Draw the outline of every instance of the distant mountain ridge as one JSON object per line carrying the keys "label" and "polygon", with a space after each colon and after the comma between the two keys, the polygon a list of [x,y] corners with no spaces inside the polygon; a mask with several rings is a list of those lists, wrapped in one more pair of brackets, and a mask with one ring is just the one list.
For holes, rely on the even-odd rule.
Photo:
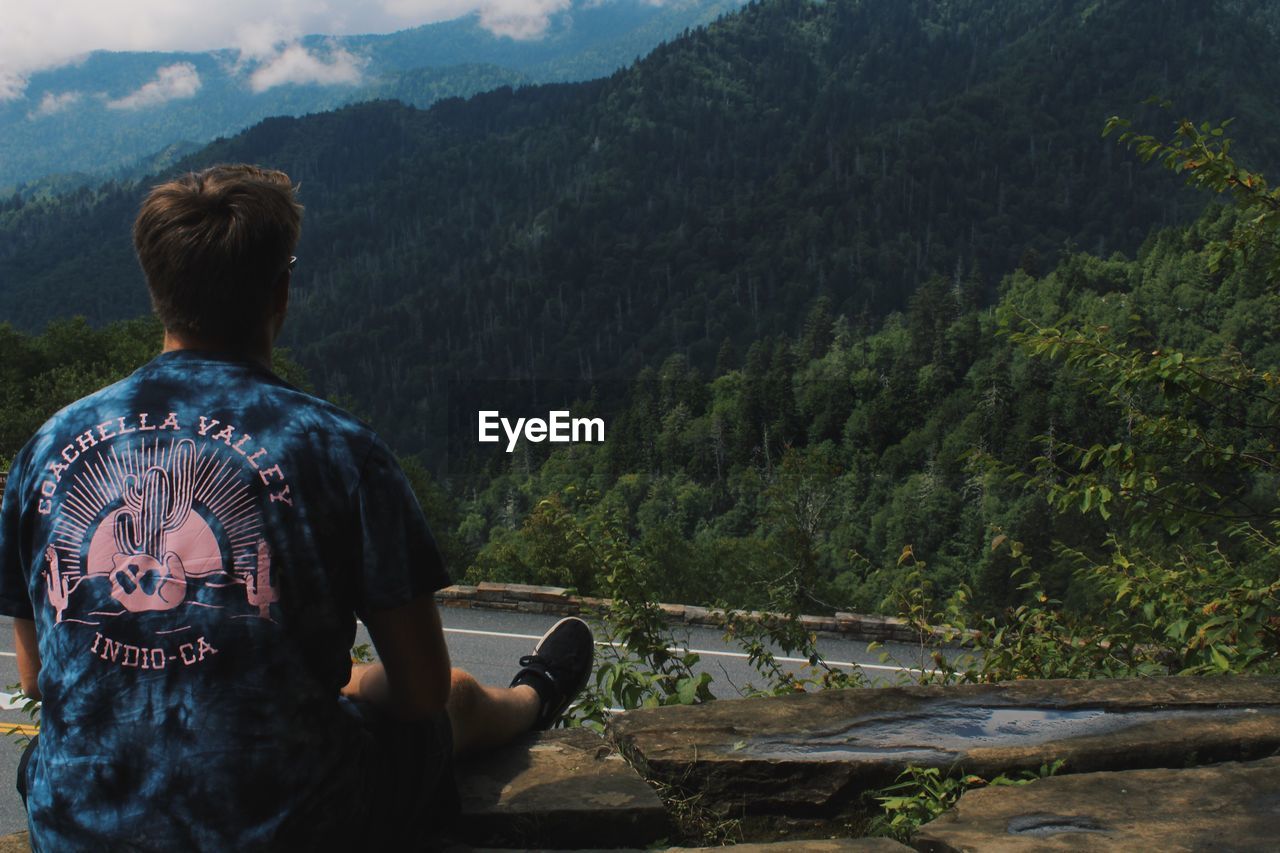
{"label": "distant mountain ridge", "polygon": [[0,190],[28,184],[28,193],[91,179],[134,175],[137,163],[174,144],[204,144],[219,136],[230,136],[268,116],[308,114],[373,99],[393,99],[424,108],[442,97],[467,96],[504,85],[581,80],[607,75],[666,40],[739,7],[744,0],[679,0],[658,4],[637,0],[578,1],[568,10],[551,16],[549,29],[536,39],[518,40],[493,34],[483,28],[474,15],[384,35],[309,36],[256,58],[231,49],[202,52],[95,52],[79,62],[32,75],[23,99],[0,103]]}
{"label": "distant mountain ridge", "polygon": [[[1013,268],[1048,269],[1064,245],[1098,252],[1135,251],[1156,224],[1190,221],[1202,204],[1165,175],[1135,176],[1141,165],[1099,134],[1106,116],[1120,112],[1159,132],[1172,116],[1138,105],[1151,94],[1176,98],[1180,112],[1213,119],[1232,115],[1263,170],[1280,161],[1280,113],[1269,94],[1280,89],[1273,9],[1232,2],[1031,0],[1015,3],[767,0],[659,48],[633,67],[593,82],[497,90],[420,111],[383,102],[297,119],[275,118],[199,152],[181,167],[242,159],[282,167],[302,183],[307,214],[287,341],[324,391],[349,395],[402,451],[432,448],[448,384],[475,378],[549,377],[626,379],[675,352],[705,371],[726,341],[739,347],[780,331],[794,332],[819,297],[854,326],[874,326],[926,282],[945,280],[957,305],[989,301],[999,280]],[[28,328],[73,312],[99,321],[142,313],[147,304],[127,237],[141,187],[117,184],[47,204],[0,211],[0,315]]]}

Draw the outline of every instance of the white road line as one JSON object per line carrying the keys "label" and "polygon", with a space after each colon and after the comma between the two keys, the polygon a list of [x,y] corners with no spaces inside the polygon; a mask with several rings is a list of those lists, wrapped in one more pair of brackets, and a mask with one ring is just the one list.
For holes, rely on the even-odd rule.
{"label": "white road line", "polygon": [[[850,661],[829,661],[825,661],[829,666],[846,667],[857,667],[876,670],[922,672],[936,674],[936,670],[923,670],[919,668],[854,662]],[[462,634],[526,640],[541,640],[541,635],[534,635],[455,628],[444,628],[444,632]],[[673,653],[691,652],[704,656],[726,657],[742,659],[749,659],[749,653],[725,651],[676,647],[672,647],[667,650]],[[776,656],[774,660],[785,663],[808,663],[808,658]],[[605,642],[597,642],[597,645],[611,645]],[[612,645],[617,647],[622,644],[614,643]]]}
{"label": "white road line", "polygon": [[[937,674],[936,670],[922,670],[921,668],[841,661],[826,660],[825,663],[830,666],[841,667],[856,667],[866,669],[897,671],[924,672],[930,674]],[[725,651],[703,650],[689,648],[687,651],[703,655],[719,656],[746,659],[750,657],[748,653]],[[775,656],[774,660],[786,663],[809,663],[809,658],[801,658],[781,656]],[[673,652],[681,652],[685,649],[674,647],[667,650]]]}
{"label": "white road line", "polygon": [[[443,628],[446,633],[495,637],[508,639],[535,640],[541,639],[541,635],[536,635],[457,628]],[[912,667],[842,661],[828,661],[827,665],[841,667],[857,667],[874,670],[920,672],[934,674],[938,671]],[[748,659],[748,653],[699,649],[688,649],[687,651],[706,656]],[[809,663],[807,658],[776,656],[775,660],[785,663]],[[668,651],[679,654],[687,650],[681,647],[671,647]],[[17,657],[15,652],[0,651],[0,656]],[[598,645],[608,645],[601,641]]]}
{"label": "white road line", "polygon": [[533,635],[501,632],[487,631],[473,629],[453,628],[445,627],[443,630],[447,633],[454,633],[470,635],[488,636],[514,639],[537,640],[541,640],[541,635]]}

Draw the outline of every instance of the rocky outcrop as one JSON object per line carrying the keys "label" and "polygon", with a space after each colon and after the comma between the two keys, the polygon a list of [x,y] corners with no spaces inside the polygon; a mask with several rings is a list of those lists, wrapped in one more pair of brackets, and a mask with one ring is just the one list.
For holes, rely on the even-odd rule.
{"label": "rocky outcrop", "polygon": [[[1232,677],[1020,682],[992,685],[861,689],[634,711],[614,717],[604,738],[582,729],[538,733],[505,748],[458,763],[463,812],[454,848],[556,849],[651,848],[680,837],[664,805],[643,775],[712,814],[738,819],[746,840],[783,840],[739,846],[743,850],[861,850],[884,853],[905,848],[885,839],[830,838],[865,825],[863,793],[893,780],[910,764],[993,776],[1064,759],[1063,775],[1022,786],[971,789],[953,810],[924,828],[913,841],[918,849],[932,851],[1115,850],[1274,850],[1280,812],[1280,728],[1280,678]],[[25,837],[0,838],[0,850],[24,849]]]}
{"label": "rocky outcrop", "polygon": [[965,793],[954,808],[923,828],[913,841],[916,849],[930,853],[1055,851],[1224,851],[1273,853],[1280,845],[1280,757],[1248,763],[1226,763],[1200,768],[1104,772],[1044,779],[1026,786],[985,788]]}
{"label": "rocky outcrop", "polygon": [[990,776],[1064,759],[1066,772],[1163,767],[1268,756],[1280,751],[1280,678],[1166,678],[1086,681],[1035,681],[950,687],[908,687],[839,691],[762,700],[721,701],[693,708],[639,710],[618,717],[610,724],[610,736],[626,756],[649,778],[698,792],[730,813],[829,814],[860,807],[861,794],[891,781],[909,765],[944,768]]}

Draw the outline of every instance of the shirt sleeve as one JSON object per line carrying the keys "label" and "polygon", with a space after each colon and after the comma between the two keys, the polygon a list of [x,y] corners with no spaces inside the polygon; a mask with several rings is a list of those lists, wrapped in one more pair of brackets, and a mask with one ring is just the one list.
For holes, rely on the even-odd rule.
{"label": "shirt sleeve", "polygon": [[452,582],[418,501],[403,471],[391,452],[381,441],[375,441],[364,464],[355,497],[359,515],[361,534],[360,586],[363,611],[377,611],[397,607],[447,586]]}
{"label": "shirt sleeve", "polygon": [[34,618],[28,583],[28,568],[21,544],[23,538],[22,525],[22,490],[20,486],[24,479],[21,462],[15,461],[13,469],[9,474],[0,505],[0,614],[11,617],[27,619]]}

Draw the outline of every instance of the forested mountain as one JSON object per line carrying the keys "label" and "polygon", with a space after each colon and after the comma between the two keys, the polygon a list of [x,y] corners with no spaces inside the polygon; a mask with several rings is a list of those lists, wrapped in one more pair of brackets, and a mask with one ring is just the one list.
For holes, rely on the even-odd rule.
{"label": "forested mountain", "polygon": [[[1215,205],[1192,226],[1153,233],[1133,258],[1072,253],[1039,277],[1020,270],[1005,278],[997,305],[979,309],[953,280],[935,276],[876,332],[861,333],[819,300],[796,336],[769,335],[702,374],[677,354],[636,382],[606,444],[569,446],[530,461],[528,443],[447,521],[457,562],[474,564],[471,579],[566,585],[599,592],[608,568],[596,552],[574,546],[577,534],[608,542],[617,532],[637,563],[648,566],[658,600],[763,606],[780,590],[796,590],[802,613],[829,607],[867,611],[881,609],[904,573],[897,563],[905,545],[929,565],[928,584],[945,595],[965,584],[984,613],[1021,600],[1015,559],[990,545],[995,537],[1020,542],[1052,593],[1080,612],[1094,605],[1088,584],[1073,584],[1073,571],[1117,537],[1132,560],[1139,546],[1171,564],[1190,560],[1202,576],[1213,559],[1188,557],[1201,547],[1217,553],[1237,577],[1275,582],[1275,546],[1260,557],[1239,532],[1247,523],[1267,531],[1277,523],[1277,381],[1272,377],[1257,396],[1235,382],[1212,400],[1186,384],[1186,375],[1222,376],[1216,357],[1273,373],[1280,364],[1280,300],[1275,273],[1256,261],[1212,266],[1213,247],[1232,240],[1239,214]],[[1110,481],[1104,495],[1054,512],[1042,492],[1006,475],[1050,464],[1054,485],[1067,489],[1081,449],[1111,447],[1140,459],[1161,441],[1136,423],[1174,413],[1189,419],[1187,429],[1160,428],[1183,446],[1161,447],[1149,475],[1164,497],[1142,501],[1143,487]],[[1150,382],[1098,387],[1087,366],[1032,355],[1014,334],[1058,324],[1099,331],[1097,358],[1109,351],[1137,367],[1175,350],[1177,364],[1212,360]],[[1208,448],[1218,460],[1254,459],[1261,472],[1243,476],[1203,467],[1198,448]],[[1181,483],[1207,494],[1192,524],[1179,515],[1190,505]],[[1123,471],[1147,470],[1130,459]]]}
{"label": "forested mountain", "polygon": [[[184,162],[183,167],[244,159],[283,168],[302,183],[307,213],[288,340],[322,391],[350,396],[403,451],[438,449],[441,402],[449,381],[478,377],[629,378],[675,353],[707,374],[727,339],[743,353],[759,338],[797,330],[818,301],[858,333],[871,329],[939,275],[966,305],[989,302],[1001,277],[1017,267],[1034,274],[1053,267],[1063,247],[1078,246],[1100,256],[1137,249],[1153,225],[1191,220],[1205,201],[1157,175],[1139,181],[1132,160],[1098,137],[1105,116],[1119,112],[1164,124],[1168,117],[1136,106],[1149,95],[1175,97],[1179,112],[1237,119],[1263,166],[1279,161],[1280,116],[1269,95],[1280,88],[1275,4],[1149,0],[1024,0],[1019,3],[768,0],[661,47],[631,68],[595,82],[496,91],[419,110],[377,102],[301,119],[271,119]],[[74,312],[98,322],[145,311],[145,295],[129,249],[128,228],[143,187],[119,184],[0,214],[0,315],[28,328]]]}
{"label": "forested mountain", "polygon": [[[619,561],[653,600],[756,607],[896,611],[894,594],[918,584],[944,598],[967,587],[964,608],[987,614],[1047,594],[1065,599],[1069,613],[1092,613],[1101,605],[1098,579],[1079,575],[1080,562],[1117,552],[1101,586],[1132,581],[1135,590],[1161,589],[1207,619],[1215,596],[1259,595],[1248,585],[1276,585],[1275,536],[1250,537],[1280,525],[1280,427],[1280,252],[1222,257],[1254,214],[1214,205],[1191,226],[1154,232],[1133,258],[1072,253],[1042,276],[1019,270],[1004,279],[995,307],[975,306],[953,280],[934,276],[876,331],[859,331],[820,298],[796,335],[768,334],[739,354],[726,345],[709,372],[696,371],[680,353],[636,377],[610,412],[607,442],[557,448],[523,442],[487,474],[448,494],[411,457],[404,462],[450,565],[460,578],[550,584],[610,595]],[[132,371],[160,349],[159,323],[148,317],[94,330],[81,321],[57,321],[36,337],[0,325],[0,469],[52,411]],[[1087,351],[1089,361],[1055,358],[1024,339],[1029,335]],[[1031,579],[1000,541],[1013,542],[1039,574],[1040,585],[1019,589]],[[277,350],[275,370],[298,384],[308,381],[286,354]],[[928,573],[913,579],[899,557],[906,545]],[[1109,352],[1120,366],[1100,383],[1096,364]],[[1260,611],[1238,607],[1241,620],[1274,611],[1276,586]],[[1008,474],[1041,471],[1039,487]],[[1044,499],[1055,488],[1071,496],[1052,505]],[[1161,633],[1160,621],[1132,625]]]}
{"label": "forested mountain", "polygon": [[663,41],[739,7],[742,0],[675,0],[659,4],[636,0],[580,1],[549,16],[547,31],[525,39],[495,34],[482,26],[476,14],[385,35],[315,36],[275,45],[266,53],[228,49],[198,53],[98,51],[77,62],[33,75],[22,98],[0,103],[0,190],[22,183],[25,196],[89,180],[132,175],[135,163],[180,142],[189,151],[217,137],[231,135],[269,116],[306,114],[373,99],[394,99],[423,108],[444,97],[467,96],[503,85],[582,80],[603,76],[643,55]]}

